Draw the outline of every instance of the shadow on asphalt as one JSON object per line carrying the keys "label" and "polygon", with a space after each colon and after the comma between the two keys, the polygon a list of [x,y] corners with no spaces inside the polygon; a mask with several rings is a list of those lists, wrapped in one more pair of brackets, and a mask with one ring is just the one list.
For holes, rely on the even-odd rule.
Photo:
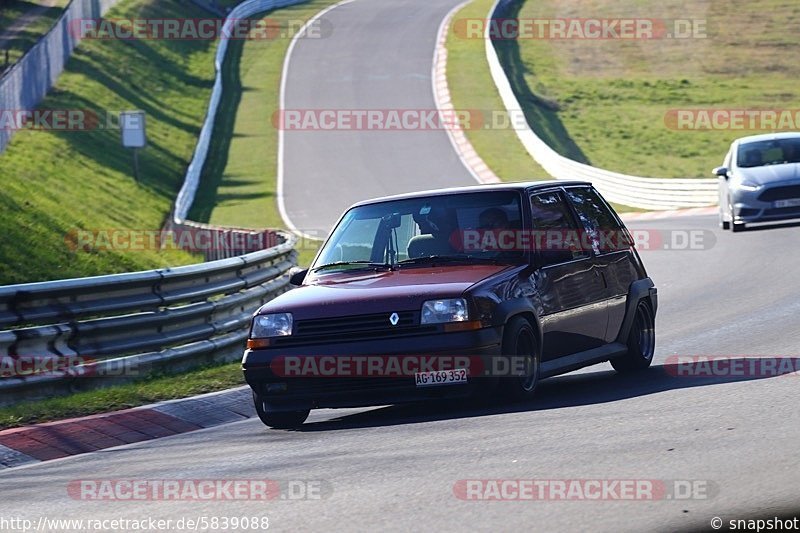
{"label": "shadow on asphalt", "polygon": [[[534,399],[526,402],[511,402],[481,397],[425,401],[391,406],[319,422],[307,423],[293,431],[309,432],[389,426],[434,421],[479,417],[508,413],[542,411],[561,408],[604,403],[639,397],[666,391],[764,379],[779,375],[748,375],[708,376],[709,372],[698,372],[695,376],[680,375],[686,369],[674,363],[654,366],[637,374],[621,375],[612,370],[566,375],[545,380],[540,383]],[[730,365],[738,364],[739,359],[731,359]],[[741,364],[745,365],[747,360],[741,358]]]}
{"label": "shadow on asphalt", "polygon": [[751,225],[747,225],[742,231],[745,232],[771,230],[787,228],[800,227],[800,220],[793,220],[791,221],[781,222],[777,222],[759,223],[755,226]]}

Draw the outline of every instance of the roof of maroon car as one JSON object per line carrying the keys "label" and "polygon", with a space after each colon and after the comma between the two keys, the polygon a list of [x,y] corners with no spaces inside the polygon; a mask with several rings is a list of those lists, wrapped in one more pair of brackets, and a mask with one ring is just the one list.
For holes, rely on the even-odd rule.
{"label": "roof of maroon car", "polygon": [[591,185],[591,183],[583,181],[561,180],[546,180],[542,181],[512,182],[447,188],[421,191],[388,196],[362,201],[357,203],[352,207],[387,201],[421,197],[465,193],[496,191],[538,189],[556,186],[583,185]]}

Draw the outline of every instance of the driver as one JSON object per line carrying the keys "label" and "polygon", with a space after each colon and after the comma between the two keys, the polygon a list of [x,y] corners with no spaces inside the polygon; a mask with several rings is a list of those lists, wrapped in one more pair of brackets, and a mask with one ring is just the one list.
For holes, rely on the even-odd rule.
{"label": "driver", "polygon": [[479,216],[479,229],[484,230],[496,230],[507,229],[509,226],[509,221],[507,215],[504,210],[496,207],[492,207],[483,211]]}
{"label": "driver", "polygon": [[[501,251],[509,246],[508,235],[503,235],[503,231],[512,229],[507,214],[503,209],[496,207],[492,207],[482,211],[478,218],[478,228],[480,235],[481,248],[485,251]],[[510,242],[514,242],[513,237]]]}
{"label": "driver", "polygon": [[796,163],[800,162],[800,140],[792,141],[784,145],[783,149],[785,162],[790,163]]}

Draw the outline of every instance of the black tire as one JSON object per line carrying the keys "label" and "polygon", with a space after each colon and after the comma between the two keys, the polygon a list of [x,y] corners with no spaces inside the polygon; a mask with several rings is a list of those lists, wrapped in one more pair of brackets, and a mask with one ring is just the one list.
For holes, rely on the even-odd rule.
{"label": "black tire", "polygon": [[653,313],[648,301],[640,300],[637,306],[633,323],[627,341],[628,350],[625,356],[610,360],[613,367],[617,372],[624,373],[640,371],[649,367],[653,358],[655,347],[655,325]]}
{"label": "black tire", "polygon": [[259,418],[266,426],[276,429],[291,429],[301,426],[309,416],[310,410],[275,412],[270,412],[266,410],[262,399],[253,391],[253,398],[256,411]]}
{"label": "black tire", "polygon": [[504,396],[516,400],[526,400],[533,397],[538,384],[540,359],[536,334],[530,323],[522,317],[514,317],[505,325],[502,346],[502,356],[525,357],[525,375],[501,378],[499,385]]}

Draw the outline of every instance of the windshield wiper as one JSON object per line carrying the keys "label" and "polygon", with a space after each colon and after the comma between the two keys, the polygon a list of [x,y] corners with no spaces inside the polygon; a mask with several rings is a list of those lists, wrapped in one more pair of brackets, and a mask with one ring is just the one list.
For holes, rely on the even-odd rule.
{"label": "windshield wiper", "polygon": [[470,262],[474,261],[481,262],[490,262],[496,264],[500,262],[497,258],[475,255],[461,254],[463,255],[437,255],[425,256],[403,260],[398,262],[398,266],[418,264],[430,264],[452,262]]}
{"label": "windshield wiper", "polygon": [[311,269],[312,272],[316,272],[323,269],[340,266],[358,265],[363,268],[371,268],[380,269],[378,268],[386,269],[391,271],[394,267],[390,264],[386,263],[373,262],[364,260],[359,260],[355,261],[340,261],[321,265]]}

